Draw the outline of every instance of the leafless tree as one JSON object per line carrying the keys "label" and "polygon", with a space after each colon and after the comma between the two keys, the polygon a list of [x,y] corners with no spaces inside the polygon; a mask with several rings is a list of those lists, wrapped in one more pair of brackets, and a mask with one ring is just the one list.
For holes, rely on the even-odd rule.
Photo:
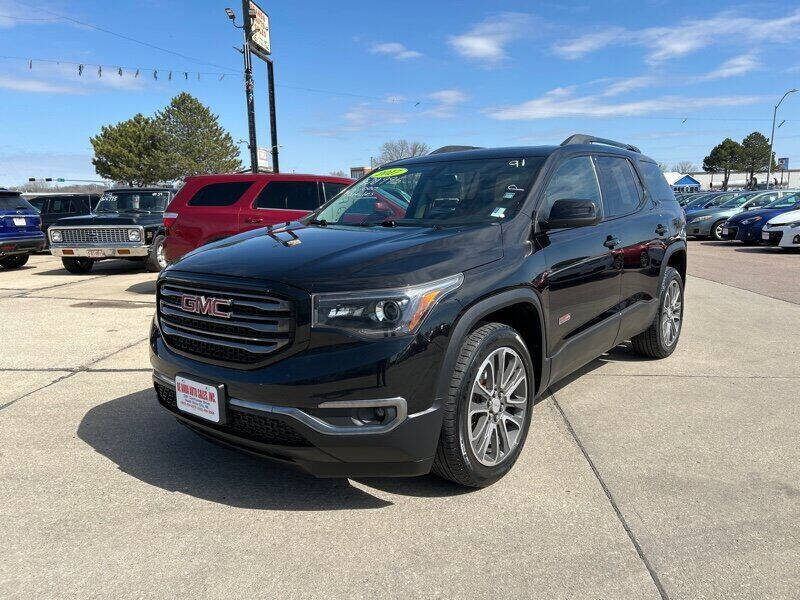
{"label": "leafless tree", "polygon": [[381,147],[379,156],[371,158],[371,165],[373,168],[380,165],[397,160],[428,154],[430,150],[429,146],[423,142],[402,140],[386,141]]}
{"label": "leafless tree", "polygon": [[673,171],[683,173],[695,172],[699,170],[697,166],[690,161],[678,161],[673,167]]}
{"label": "leafless tree", "polygon": [[334,170],[329,173],[330,176],[341,177],[346,177],[345,171],[341,170]]}

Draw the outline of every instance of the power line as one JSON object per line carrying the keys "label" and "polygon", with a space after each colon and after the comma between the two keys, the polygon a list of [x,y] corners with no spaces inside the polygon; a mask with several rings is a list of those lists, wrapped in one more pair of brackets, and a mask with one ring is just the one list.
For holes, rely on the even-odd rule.
{"label": "power line", "polygon": [[55,17],[105,33],[140,45],[154,49],[180,57],[197,64],[202,64],[225,70],[229,72],[237,72],[233,69],[183,54],[179,52],[158,46],[149,42],[137,39],[127,35],[118,33],[109,29],[102,27],[67,16],[56,13],[47,9],[35,6],[25,3],[20,3],[38,11],[49,14]]}

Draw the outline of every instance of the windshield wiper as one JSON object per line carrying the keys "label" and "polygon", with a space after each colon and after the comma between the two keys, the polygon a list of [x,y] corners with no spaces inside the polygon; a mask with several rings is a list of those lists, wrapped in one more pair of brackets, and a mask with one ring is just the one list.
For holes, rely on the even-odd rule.
{"label": "windshield wiper", "polygon": [[327,226],[328,225],[328,221],[324,219],[315,219],[308,220],[308,224],[311,225]]}

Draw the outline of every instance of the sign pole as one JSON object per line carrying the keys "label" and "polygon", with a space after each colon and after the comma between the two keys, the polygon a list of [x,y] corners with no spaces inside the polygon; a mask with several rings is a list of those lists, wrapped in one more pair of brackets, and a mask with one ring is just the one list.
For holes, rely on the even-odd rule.
{"label": "sign pole", "polygon": [[250,48],[251,26],[251,20],[249,10],[249,4],[248,0],[242,0],[244,28],[244,44],[243,48],[245,77],[245,87],[248,118],[249,140],[249,145],[251,165],[251,170],[254,174],[258,172],[257,140],[256,135],[255,115],[253,86],[252,67],[252,60]]}
{"label": "sign pole", "polygon": [[279,172],[279,159],[278,155],[279,151],[277,132],[274,81],[274,74],[273,63],[271,59],[267,59],[268,90],[269,104],[269,112],[271,136],[271,141],[272,165],[274,174]]}

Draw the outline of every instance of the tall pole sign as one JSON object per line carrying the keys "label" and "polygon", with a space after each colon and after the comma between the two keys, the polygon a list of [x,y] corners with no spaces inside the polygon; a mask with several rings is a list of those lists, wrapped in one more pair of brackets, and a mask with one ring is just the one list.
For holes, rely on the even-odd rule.
{"label": "tall pole sign", "polygon": [[245,32],[249,42],[249,50],[259,58],[265,61],[267,65],[268,83],[268,93],[270,117],[272,166],[275,173],[279,172],[277,130],[274,85],[274,72],[273,63],[270,57],[271,53],[270,26],[268,15],[253,0],[242,0],[243,9],[245,16]]}
{"label": "tall pole sign", "polygon": [[249,146],[251,165],[251,170],[254,174],[258,172],[257,140],[256,136],[255,115],[252,68],[252,61],[250,43],[250,26],[251,20],[246,1],[243,1],[244,37],[243,53],[244,57],[245,83],[246,99],[248,119],[249,141]]}

